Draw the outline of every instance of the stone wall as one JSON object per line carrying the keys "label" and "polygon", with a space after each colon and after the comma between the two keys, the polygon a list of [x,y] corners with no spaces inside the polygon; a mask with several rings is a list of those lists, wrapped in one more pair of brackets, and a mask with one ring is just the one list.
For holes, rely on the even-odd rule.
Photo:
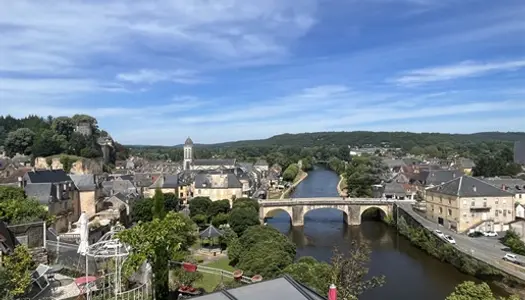
{"label": "stone wall", "polygon": [[[70,170],[70,173],[75,174],[99,174],[103,173],[103,164],[102,160],[91,159],[81,158],[74,162]],[[34,167],[37,169],[63,169],[63,166],[61,162],[59,157],[55,157],[51,159],[51,166],[48,165],[47,158],[43,157],[36,157]]]}
{"label": "stone wall", "polygon": [[32,223],[12,225],[8,226],[8,227],[14,234],[20,242],[27,245],[29,249],[35,248],[39,248],[44,247],[44,241],[45,237],[44,232],[46,227],[44,222],[36,222]]}

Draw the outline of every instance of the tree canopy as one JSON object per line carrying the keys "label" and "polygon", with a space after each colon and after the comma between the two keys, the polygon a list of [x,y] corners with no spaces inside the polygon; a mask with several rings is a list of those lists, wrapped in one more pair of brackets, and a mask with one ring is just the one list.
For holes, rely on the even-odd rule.
{"label": "tree canopy", "polygon": [[490,288],[487,283],[483,282],[484,283],[477,284],[471,281],[466,281],[456,286],[454,292],[445,299],[448,300],[507,300],[519,300],[519,296],[511,296],[507,298],[503,297],[498,297],[494,296]]}
{"label": "tree canopy", "polygon": [[0,219],[9,224],[17,224],[51,219],[46,208],[46,207],[41,204],[37,200],[26,197],[23,189],[17,187],[5,186],[0,186]]}
{"label": "tree canopy", "polygon": [[18,245],[15,249],[13,254],[5,256],[3,259],[3,266],[0,266],[0,295],[7,295],[12,298],[19,296],[25,293],[31,284],[31,275],[33,264],[31,253],[25,245]]}
{"label": "tree canopy", "polygon": [[155,276],[155,280],[154,284],[156,295],[159,299],[165,299],[168,291],[169,267],[169,260],[177,261],[183,259],[186,255],[190,246],[196,241],[195,228],[191,220],[181,214],[173,212],[168,212],[164,218],[155,218],[150,222],[144,222],[118,233],[119,240],[132,247],[132,251],[125,263],[126,274],[130,274],[141,266],[146,261],[150,262]]}
{"label": "tree canopy", "polygon": [[[34,115],[19,119],[8,116],[0,116],[0,145],[3,145],[7,155],[11,157],[18,153],[35,157],[44,157],[61,154],[66,154],[90,158],[102,157],[101,148],[97,141],[103,131],[99,130],[96,119],[87,115],[74,115],[72,118],[63,116],[54,118],[50,116],[46,118],[39,117]],[[129,155],[128,150],[115,142],[115,153],[112,153],[112,157],[116,159],[124,159]],[[75,131],[76,125],[85,124],[91,127],[92,135],[84,135]]]}

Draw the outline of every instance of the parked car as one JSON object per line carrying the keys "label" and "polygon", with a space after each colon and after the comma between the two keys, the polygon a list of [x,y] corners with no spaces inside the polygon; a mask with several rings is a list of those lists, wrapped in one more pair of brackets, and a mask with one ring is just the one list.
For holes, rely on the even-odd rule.
{"label": "parked car", "polygon": [[482,232],[478,231],[475,231],[470,233],[469,232],[468,236],[473,238],[482,237],[480,236],[485,236]]}
{"label": "parked car", "polygon": [[456,241],[451,236],[447,235],[446,236],[445,234],[444,239],[451,244],[456,244]]}
{"label": "parked car", "polygon": [[502,259],[506,261],[511,262],[517,264],[521,264],[516,255],[515,254],[507,253],[506,253]]}
{"label": "parked car", "polygon": [[444,235],[443,232],[437,229],[434,231],[437,236],[443,238]]}
{"label": "parked car", "polygon": [[489,232],[482,232],[484,236],[489,237],[498,237],[498,234],[497,233],[492,231],[487,231]]}

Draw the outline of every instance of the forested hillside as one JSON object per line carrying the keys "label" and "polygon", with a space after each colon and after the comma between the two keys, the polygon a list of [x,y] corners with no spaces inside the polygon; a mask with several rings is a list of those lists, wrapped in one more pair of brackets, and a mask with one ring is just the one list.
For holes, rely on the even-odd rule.
{"label": "forested hillside", "polygon": [[[10,116],[0,116],[0,144],[8,156],[13,157],[16,153],[27,155],[34,157],[46,157],[59,154],[66,154],[89,158],[96,158],[102,156],[101,148],[97,141],[101,137],[107,137],[108,133],[103,130],[99,129],[98,124],[96,119],[87,115],[75,115],[72,117],[56,117],[49,116],[45,118],[33,115],[25,118],[18,119]],[[115,143],[116,152],[114,154],[114,161],[119,156],[126,156],[126,149],[117,143]],[[91,132],[88,136],[75,131],[76,127],[81,124],[85,124]]]}

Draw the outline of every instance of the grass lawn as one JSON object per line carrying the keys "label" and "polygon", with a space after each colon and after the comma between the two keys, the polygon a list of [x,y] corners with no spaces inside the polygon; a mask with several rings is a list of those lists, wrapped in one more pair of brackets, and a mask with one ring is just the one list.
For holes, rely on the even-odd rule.
{"label": "grass lawn", "polygon": [[[221,281],[221,276],[212,274],[203,273],[202,279],[194,283],[193,286],[198,288],[200,287],[204,288],[208,292],[212,292],[215,288]],[[228,257],[217,260],[205,265],[208,267],[215,268],[227,271],[232,272],[234,271],[234,267],[230,266]],[[233,279],[225,277],[223,278],[224,282],[233,280]]]}

